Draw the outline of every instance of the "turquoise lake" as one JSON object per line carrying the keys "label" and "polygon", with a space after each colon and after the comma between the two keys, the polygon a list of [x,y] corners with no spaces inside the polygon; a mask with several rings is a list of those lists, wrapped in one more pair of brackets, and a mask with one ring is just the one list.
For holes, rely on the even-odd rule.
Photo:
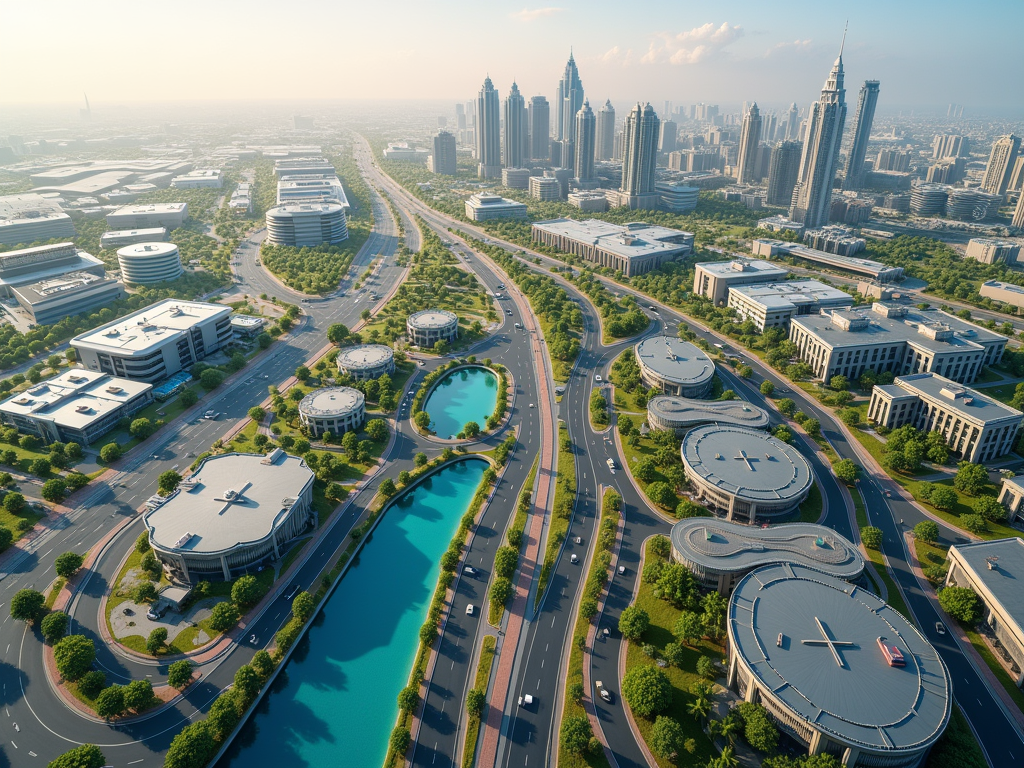
{"label": "turquoise lake", "polygon": [[458,434],[469,420],[477,422],[482,429],[486,429],[486,421],[493,414],[498,394],[498,378],[492,371],[479,367],[459,369],[442,378],[423,405],[423,409],[431,415],[431,427],[439,438],[451,438]]}
{"label": "turquoise lake", "polygon": [[385,515],[279,677],[219,766],[282,768],[345,766],[382,766],[389,737],[397,717],[397,694],[406,685],[418,646],[418,637],[439,573],[439,562],[473,497],[488,463],[477,458],[449,465],[398,500]]}

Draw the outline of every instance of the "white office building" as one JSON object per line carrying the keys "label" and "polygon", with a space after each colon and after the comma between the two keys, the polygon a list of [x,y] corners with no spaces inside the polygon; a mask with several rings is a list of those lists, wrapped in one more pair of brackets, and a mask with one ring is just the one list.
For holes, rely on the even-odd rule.
{"label": "white office building", "polygon": [[300,420],[314,438],[319,437],[327,433],[338,436],[346,432],[358,430],[365,421],[365,397],[359,390],[348,387],[329,387],[313,391],[306,395],[299,403],[298,408]]}
{"label": "white office building", "polygon": [[1024,307],[1024,287],[1014,284],[995,280],[991,280],[982,283],[979,289],[979,294],[983,297],[990,298],[1017,307]]}
{"label": "white office building", "polygon": [[195,169],[186,174],[177,176],[171,179],[171,187],[182,189],[218,188],[222,188],[224,178],[222,170],[218,169]]}
{"label": "white office building", "polygon": [[328,160],[322,157],[290,157],[276,160],[275,165],[275,173],[277,177],[313,174],[336,175],[336,170]]}
{"label": "white office building", "polygon": [[11,291],[14,297],[29,315],[36,326],[53,324],[67,317],[82,314],[103,307],[124,296],[124,286],[120,281],[88,272],[73,272],[45,279],[34,283],[12,286]]}
{"label": "white office building", "polygon": [[483,221],[501,218],[527,218],[527,205],[495,195],[479,193],[472,196],[465,201],[465,212],[468,219],[475,221]]}
{"label": "white office building", "polygon": [[38,242],[58,238],[73,238],[76,233],[73,223],[69,215],[62,210],[57,202],[33,193],[0,196],[0,244],[9,245]]}
{"label": "white office building", "polygon": [[634,348],[635,359],[640,369],[641,379],[646,386],[657,389],[666,394],[689,398],[703,398],[710,390],[715,372],[714,364],[707,354],[691,343],[667,336],[653,336],[642,340]]}
{"label": "white office building", "polygon": [[348,239],[347,222],[343,208],[340,204],[331,202],[308,202],[306,203],[292,203],[276,207],[267,211],[266,216],[268,234],[267,243],[297,247],[340,244]]}
{"label": "white office building", "polygon": [[789,256],[829,268],[864,276],[879,283],[897,282],[904,278],[904,269],[900,267],[892,267],[876,261],[830,253],[800,244],[768,239],[756,239],[752,242],[751,249],[754,255],[767,258],[778,255]]}
{"label": "white office building", "polygon": [[709,299],[717,306],[726,306],[729,290],[735,286],[769,283],[783,280],[790,272],[786,269],[763,260],[742,260],[699,263],[695,265],[695,276],[693,292]]}
{"label": "white office building", "polygon": [[180,227],[188,217],[187,203],[160,203],[124,206],[106,216],[107,225],[114,229],[132,229],[141,228],[164,227],[169,231]]}
{"label": "white office building", "polygon": [[666,262],[688,254],[692,251],[694,237],[692,233],[639,222],[618,225],[597,219],[576,220],[561,218],[533,223],[531,239],[562,251],[573,254],[598,266],[611,268],[629,277],[647,273]]}
{"label": "white office building", "polygon": [[454,343],[458,336],[458,317],[455,313],[441,309],[424,309],[411,314],[407,319],[407,336],[411,344],[424,348],[432,348],[437,341],[445,341],[449,343]]}
{"label": "white office building", "polygon": [[277,204],[282,205],[298,202],[330,202],[337,203],[348,211],[349,205],[342,183],[336,175],[320,174],[310,174],[306,175],[285,175],[279,180],[277,190]]}
{"label": "white office building", "polygon": [[816,280],[794,280],[772,283],[737,286],[729,288],[727,306],[734,308],[740,318],[752,320],[760,332],[771,327],[788,327],[793,316],[817,314],[823,309],[849,308],[853,306],[853,296]]}
{"label": "white office building", "polygon": [[166,242],[168,230],[164,227],[151,228],[114,231],[109,231],[102,234],[100,238],[100,246],[105,250],[110,250],[138,243]]}
{"label": "white office building", "polygon": [[146,242],[126,246],[118,249],[117,256],[122,278],[128,284],[141,285],[157,283],[176,279],[184,274],[178,246],[172,243],[160,242]]}

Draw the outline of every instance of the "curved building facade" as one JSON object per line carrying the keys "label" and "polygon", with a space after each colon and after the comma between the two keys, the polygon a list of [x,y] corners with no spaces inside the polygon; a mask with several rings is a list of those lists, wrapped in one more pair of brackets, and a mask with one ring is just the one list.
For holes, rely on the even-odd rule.
{"label": "curved building facade", "polygon": [[407,335],[410,342],[422,348],[432,347],[437,341],[442,340],[452,343],[458,338],[458,317],[455,313],[441,309],[426,309],[414,313],[407,318]]}
{"label": "curved building facade", "polygon": [[266,214],[267,232],[267,241],[273,244],[300,247],[339,244],[348,239],[347,223],[342,205],[335,203],[291,203],[269,209]]}
{"label": "curved building facade", "polygon": [[764,432],[740,427],[708,425],[690,430],[683,438],[680,450],[686,476],[700,500],[729,519],[753,523],[759,517],[776,516],[792,512],[805,500],[813,484],[813,476],[810,465],[796,449]]}
{"label": "curved building facade", "polygon": [[319,437],[325,433],[337,435],[360,428],[365,420],[365,398],[362,392],[353,388],[345,387],[331,387],[312,391],[299,402],[298,410],[301,423],[306,426],[311,436]]}
{"label": "curved building facade", "polygon": [[729,656],[728,685],[746,701],[762,704],[781,729],[813,754],[833,754],[846,767],[916,768],[924,763],[929,751],[945,730],[951,714],[952,692],[951,677],[937,651],[909,621],[876,596],[835,577],[800,564],[786,563],[762,567],[747,574],[736,586],[729,601],[727,620]]}
{"label": "curved building facade", "polygon": [[126,284],[151,284],[175,279],[183,274],[179,248],[172,243],[162,242],[144,242],[126,246],[117,250],[117,256],[122,279]]}
{"label": "curved building facade", "polygon": [[671,530],[672,556],[674,560],[686,565],[703,586],[727,596],[742,577],[756,568],[783,562],[803,564],[850,582],[862,575],[865,565],[863,557],[854,544],[827,526],[808,523],[788,523],[766,528],[754,527],[715,518],[700,517],[681,520]]}
{"label": "curved building facade", "polygon": [[385,345],[367,344],[342,349],[339,353],[336,362],[341,373],[350,375],[355,381],[361,381],[378,378],[382,375],[394,373],[395,367],[394,353],[391,347]]}
{"label": "curved building facade", "polygon": [[666,394],[690,398],[701,398],[707,395],[711,388],[715,370],[714,364],[708,355],[694,345],[669,336],[653,336],[640,341],[633,350],[641,373],[641,379],[646,386],[656,388]]}
{"label": "curved building facade", "polygon": [[762,430],[769,426],[769,414],[762,408],[741,400],[713,401],[694,399],[669,395],[660,395],[649,399],[647,409],[647,421],[650,429],[669,430],[681,433],[691,428],[705,424],[716,423]]}

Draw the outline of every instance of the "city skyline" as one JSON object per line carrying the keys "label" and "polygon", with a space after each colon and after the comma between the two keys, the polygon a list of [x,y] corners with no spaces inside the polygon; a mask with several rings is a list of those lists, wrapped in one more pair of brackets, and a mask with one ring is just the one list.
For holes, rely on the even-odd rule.
{"label": "city skyline", "polygon": [[[824,10],[803,1],[782,16],[748,2],[721,3],[710,13],[658,2],[630,17],[616,14],[616,25],[603,24],[615,7],[608,3],[568,2],[549,7],[482,7],[451,1],[443,31],[459,41],[459,46],[435,46],[440,16],[408,2],[394,2],[384,37],[356,35],[343,46],[303,47],[303,61],[312,71],[373,72],[373,77],[295,78],[295,69],[279,65],[297,48],[301,35],[288,33],[306,14],[275,21],[275,56],[246,58],[247,76],[229,79],[210,77],[239,56],[238,48],[214,48],[192,31],[189,10],[200,6],[187,0],[176,18],[159,19],[164,36],[179,39],[180,56],[148,60],[145,66],[113,72],[108,59],[81,57],[78,43],[93,31],[104,39],[129,38],[146,20],[146,12],[117,13],[118,1],[101,19],[69,3],[55,2],[43,8],[17,7],[6,12],[12,27],[48,26],[52,55],[38,61],[32,36],[15,36],[0,52],[0,67],[14,72],[32,55],[32,77],[10,78],[0,87],[0,104],[79,104],[85,91],[97,111],[110,104],[189,99],[448,99],[478,90],[478,74],[463,65],[464,60],[483,60],[494,83],[518,82],[525,98],[540,94],[551,97],[570,47],[586,80],[592,102],[635,100],[730,103],[756,99],[761,105],[795,101],[803,108],[817,90],[814,64],[835,49],[849,14],[848,64],[854,80],[877,79],[886,83],[886,108],[944,108],[951,100],[972,110],[1024,111],[1024,104],[1006,98],[1012,73],[1020,69],[1014,58],[1014,16],[1024,21],[1019,2],[990,2],[985,13],[958,19],[954,38],[942,9],[951,3],[887,5],[872,1],[851,9]],[[214,25],[259,40],[266,32],[259,7],[225,3],[202,8]],[[372,8],[341,8],[308,2],[327,29],[379,24]],[[520,46],[500,46],[467,32],[474,28],[499,28],[509,35],[528,35],[532,55],[523,57]],[[957,45],[962,55],[948,56],[949,45]],[[47,24],[55,14],[63,20],[59,25]]]}

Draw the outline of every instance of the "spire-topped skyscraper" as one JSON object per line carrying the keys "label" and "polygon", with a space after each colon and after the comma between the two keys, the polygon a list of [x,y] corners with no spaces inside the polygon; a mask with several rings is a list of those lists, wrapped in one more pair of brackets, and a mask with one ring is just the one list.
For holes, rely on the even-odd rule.
{"label": "spire-topped skyscraper", "polygon": [[831,204],[831,194],[838,162],[847,109],[845,101],[844,76],[841,46],[841,51],[832,68],[822,90],[820,99],[811,105],[797,185],[794,190],[789,218],[804,224],[809,230],[828,224]]}
{"label": "spire-topped skyscraper", "polygon": [[571,52],[562,78],[559,82],[556,99],[557,116],[556,121],[556,139],[560,144],[560,160],[562,167],[571,168],[574,161],[574,151],[573,146],[575,134],[575,123],[576,115],[582,107],[585,99],[584,91],[577,67]]}
{"label": "spire-topped skyscraper", "polygon": [[862,187],[864,175],[864,164],[877,101],[879,93],[879,80],[869,80],[865,81],[860,91],[852,144],[849,153],[843,188],[847,190],[857,190]]}
{"label": "spire-topped skyscraper", "polygon": [[500,108],[498,91],[493,87],[491,79],[487,76],[477,98],[475,127],[478,167],[478,177],[483,178],[501,178],[501,153]]}
{"label": "spire-topped skyscraper", "polygon": [[794,101],[789,109],[787,119],[785,133],[785,140],[797,140],[799,133],[799,111]]}
{"label": "spire-topped skyscraper", "polygon": [[596,118],[587,100],[575,117],[576,129],[574,144],[575,152],[573,165],[577,184],[581,187],[585,187],[595,180],[595,148]]}
{"label": "spire-topped skyscraper", "polygon": [[755,183],[761,179],[758,172],[759,146],[762,130],[762,119],[755,101],[743,118],[738,155],[738,167],[737,178],[740,183]]}
{"label": "spire-topped skyscraper", "polygon": [[637,103],[626,118],[624,124],[622,144],[623,153],[622,182],[617,204],[631,208],[653,209],[657,207],[659,198],[655,191],[655,178],[660,126],[660,120],[650,104],[643,105]]}
{"label": "spire-topped skyscraper", "polygon": [[527,115],[525,100],[518,88],[517,84],[513,82],[510,92],[504,103],[504,123],[503,162],[505,168],[521,168],[526,167],[529,156]]}

